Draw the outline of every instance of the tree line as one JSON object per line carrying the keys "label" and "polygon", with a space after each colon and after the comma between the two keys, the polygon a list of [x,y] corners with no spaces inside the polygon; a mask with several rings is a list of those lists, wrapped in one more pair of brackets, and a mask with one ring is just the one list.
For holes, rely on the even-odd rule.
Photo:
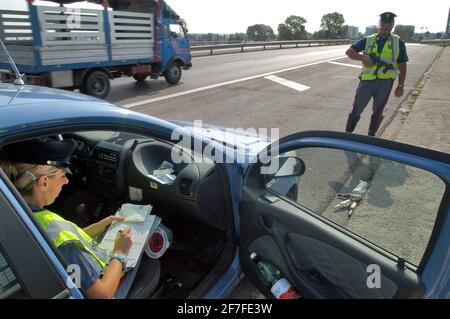
{"label": "tree line", "polygon": [[292,15],[286,18],[285,22],[278,25],[278,34],[276,35],[270,26],[262,24],[257,24],[247,27],[247,36],[249,40],[258,41],[264,41],[277,40],[281,41],[288,40],[305,40],[310,38],[317,39],[339,39],[346,38],[348,26],[344,24],[345,22],[343,15],[337,12],[334,12],[323,15],[321,21],[321,29],[313,34],[309,34],[305,29],[306,19],[300,16]]}
{"label": "tree line", "polygon": [[[305,26],[307,20],[301,16],[293,15],[286,18],[284,22],[278,25],[277,35],[269,25],[259,24],[248,26],[246,33],[238,33],[226,35],[221,35],[209,33],[207,34],[189,34],[190,39],[194,41],[215,42],[226,42],[230,43],[248,41],[273,41],[277,40],[282,41],[290,40],[325,39],[343,39],[348,37],[348,27],[345,23],[344,16],[336,11],[322,16],[320,25],[321,29],[312,34],[307,32]],[[423,39],[441,38],[443,35],[442,33],[432,34],[429,31],[422,34],[415,33],[415,27],[408,25],[396,25],[394,33],[400,36],[404,41],[409,42],[417,41]],[[362,37],[361,33],[352,36],[355,37]]]}

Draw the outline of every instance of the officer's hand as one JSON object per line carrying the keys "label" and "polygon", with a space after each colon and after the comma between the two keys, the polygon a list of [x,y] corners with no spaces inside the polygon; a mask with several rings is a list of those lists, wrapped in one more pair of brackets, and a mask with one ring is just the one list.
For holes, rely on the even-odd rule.
{"label": "officer's hand", "polygon": [[125,217],[119,216],[111,215],[105,218],[107,225],[109,225],[116,221],[120,222],[125,220]]}
{"label": "officer's hand", "polygon": [[120,255],[124,255],[127,256],[129,252],[130,248],[132,244],[131,233],[131,229],[128,227],[123,230],[118,232],[115,242],[113,252]]}
{"label": "officer's hand", "polygon": [[403,87],[397,87],[395,90],[395,97],[400,97],[402,96],[404,91]]}
{"label": "officer's hand", "polygon": [[368,56],[364,54],[362,56],[362,63],[367,67],[372,67],[374,65],[372,59]]}

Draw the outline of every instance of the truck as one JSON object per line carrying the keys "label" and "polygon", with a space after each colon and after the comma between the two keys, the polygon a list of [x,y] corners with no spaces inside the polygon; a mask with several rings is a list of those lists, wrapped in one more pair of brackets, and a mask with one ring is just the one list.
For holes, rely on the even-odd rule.
{"label": "truck", "polygon": [[[0,37],[8,49],[9,53],[15,61],[25,83],[71,90],[79,89],[81,93],[105,99],[111,88],[110,80],[123,76],[132,77],[140,83],[148,78],[156,79],[163,75],[167,82],[175,86],[180,80],[183,71],[192,67],[190,46],[186,22],[163,0],[91,0],[90,3],[103,5],[96,8],[78,8],[68,5],[78,1],[62,0],[54,0],[54,6],[36,4],[33,0],[28,0],[28,11],[12,10],[0,10]],[[2,82],[12,82],[14,78],[6,53],[0,52],[0,74]]]}

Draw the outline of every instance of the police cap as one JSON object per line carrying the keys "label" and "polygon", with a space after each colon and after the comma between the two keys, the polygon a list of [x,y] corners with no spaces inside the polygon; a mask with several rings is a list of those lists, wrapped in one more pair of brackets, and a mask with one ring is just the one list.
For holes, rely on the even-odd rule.
{"label": "police cap", "polygon": [[7,154],[10,160],[15,162],[44,165],[49,165],[62,168],[67,168],[70,164],[70,158],[77,145],[76,141],[71,139],[63,140],[45,140],[39,139],[37,140],[33,140],[21,142],[5,146],[4,150]]}
{"label": "police cap", "polygon": [[395,19],[396,15],[394,13],[390,12],[385,12],[381,14],[380,15],[380,21],[381,23],[390,24],[394,24]]}

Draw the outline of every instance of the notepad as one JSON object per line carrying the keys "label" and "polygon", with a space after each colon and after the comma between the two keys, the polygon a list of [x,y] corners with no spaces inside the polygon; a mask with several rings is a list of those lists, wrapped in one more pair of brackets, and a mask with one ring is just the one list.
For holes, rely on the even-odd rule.
{"label": "notepad", "polygon": [[[113,250],[118,231],[130,227],[131,229],[131,233],[132,245],[128,254],[126,268],[134,268],[142,255],[145,247],[149,239],[161,221],[161,218],[155,215],[150,215],[151,206],[124,204],[116,214],[116,216],[122,216],[126,218],[126,220],[122,222],[113,222],[102,239],[101,244],[108,252],[108,256],[107,261],[108,263]],[[132,207],[134,206],[142,206],[140,207]]]}

